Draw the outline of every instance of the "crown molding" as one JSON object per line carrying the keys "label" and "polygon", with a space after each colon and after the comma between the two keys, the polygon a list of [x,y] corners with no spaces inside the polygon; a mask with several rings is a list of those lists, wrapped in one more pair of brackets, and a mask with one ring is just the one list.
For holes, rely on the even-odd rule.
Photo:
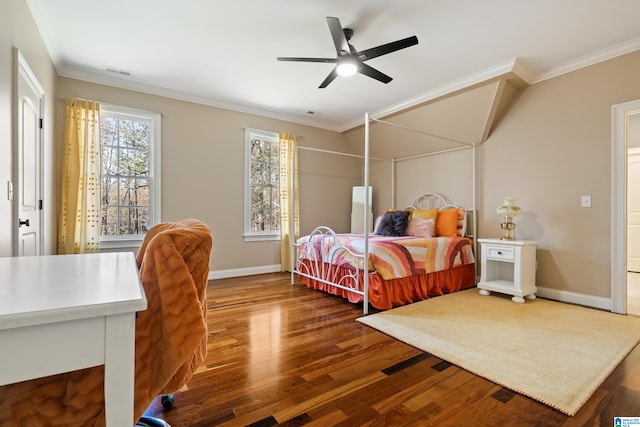
{"label": "crown molding", "polygon": [[261,108],[218,101],[208,98],[194,96],[180,92],[165,89],[151,85],[140,84],[136,82],[128,81],[124,78],[115,78],[108,76],[99,75],[93,72],[88,72],[60,67],[57,71],[59,76],[117,88],[139,92],[149,95],[153,95],[227,110],[295,123],[307,126],[340,132],[338,128],[325,125],[316,120],[305,120],[298,117]]}
{"label": "crown molding", "polygon": [[565,63],[546,72],[536,75],[532,80],[531,84],[537,83],[593,65],[633,52],[640,49],[640,38],[636,38],[590,54]]}
{"label": "crown molding", "polygon": [[26,0],[27,6],[36,25],[38,31],[44,44],[45,48],[58,75],[60,75],[60,71],[59,66],[60,62],[60,57],[50,40],[52,39],[49,35],[49,31],[45,23],[46,21],[42,18],[44,15],[37,3],[32,0]]}

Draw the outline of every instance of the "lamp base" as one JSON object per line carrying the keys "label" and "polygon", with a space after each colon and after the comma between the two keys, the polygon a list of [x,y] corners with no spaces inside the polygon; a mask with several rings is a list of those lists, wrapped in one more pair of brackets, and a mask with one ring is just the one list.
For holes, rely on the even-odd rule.
{"label": "lamp base", "polygon": [[512,236],[512,232],[515,228],[515,223],[511,222],[503,222],[505,223],[501,223],[501,227],[503,231],[504,229],[504,234],[501,238],[501,240],[507,240],[511,241],[516,240],[515,237]]}

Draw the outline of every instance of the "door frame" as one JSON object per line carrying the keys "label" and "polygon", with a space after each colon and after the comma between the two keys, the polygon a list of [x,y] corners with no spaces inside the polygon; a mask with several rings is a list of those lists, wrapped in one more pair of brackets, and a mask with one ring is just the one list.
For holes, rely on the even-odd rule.
{"label": "door frame", "polygon": [[612,150],[611,165],[612,169],[611,192],[612,196],[611,207],[611,291],[612,312],[626,314],[627,292],[627,166],[627,134],[628,116],[640,113],[640,99],[612,106]]}
{"label": "door frame", "polygon": [[[19,82],[21,75],[38,95],[40,100],[39,111],[40,118],[44,119],[45,92],[38,80],[18,48],[14,47],[13,52],[14,65],[12,115],[13,113],[12,128],[12,166],[13,170],[12,177],[12,184],[13,202],[11,223],[13,240],[13,256],[18,256],[19,252],[19,230],[17,224],[19,213],[20,170],[19,157],[20,142],[19,139],[19,115],[20,102],[19,95]],[[44,170],[44,126],[39,126],[39,177],[39,200],[43,200]],[[44,238],[44,205],[39,211],[39,227],[40,227],[38,243],[40,249],[39,254],[43,253],[45,239]]]}

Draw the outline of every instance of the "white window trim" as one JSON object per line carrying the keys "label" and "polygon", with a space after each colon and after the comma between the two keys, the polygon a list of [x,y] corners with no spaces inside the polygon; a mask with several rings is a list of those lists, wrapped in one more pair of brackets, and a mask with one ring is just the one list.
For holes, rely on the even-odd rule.
{"label": "white window trim", "polygon": [[[108,112],[114,114],[120,114],[147,119],[152,121],[152,143],[150,147],[151,162],[150,166],[150,175],[149,179],[152,184],[152,203],[150,207],[150,217],[152,221],[151,226],[155,225],[161,222],[161,113],[154,112],[111,104],[107,104],[101,103],[101,112]],[[106,249],[130,248],[139,247],[145,236],[144,234],[133,236],[100,236],[100,247]]]}
{"label": "white window trim", "polygon": [[250,148],[252,136],[268,139],[275,139],[279,142],[279,133],[249,128],[245,128],[245,145],[244,194],[244,230],[243,237],[245,241],[276,241],[281,239],[281,232],[251,232],[251,193],[250,170],[251,165]]}

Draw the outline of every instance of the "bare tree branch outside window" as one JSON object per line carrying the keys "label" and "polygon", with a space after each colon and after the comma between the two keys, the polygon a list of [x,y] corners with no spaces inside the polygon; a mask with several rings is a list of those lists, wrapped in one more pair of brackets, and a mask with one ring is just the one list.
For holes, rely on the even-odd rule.
{"label": "bare tree branch outside window", "polygon": [[148,230],[150,222],[150,169],[149,160],[150,138],[150,122],[143,120],[125,119],[117,115],[103,114],[101,119],[100,138],[102,153],[101,210],[101,236],[135,235],[144,234]]}
{"label": "bare tree branch outside window", "polygon": [[253,138],[250,145],[251,155],[251,167],[250,171],[251,187],[251,232],[277,232],[280,228],[279,163],[279,142]]}

